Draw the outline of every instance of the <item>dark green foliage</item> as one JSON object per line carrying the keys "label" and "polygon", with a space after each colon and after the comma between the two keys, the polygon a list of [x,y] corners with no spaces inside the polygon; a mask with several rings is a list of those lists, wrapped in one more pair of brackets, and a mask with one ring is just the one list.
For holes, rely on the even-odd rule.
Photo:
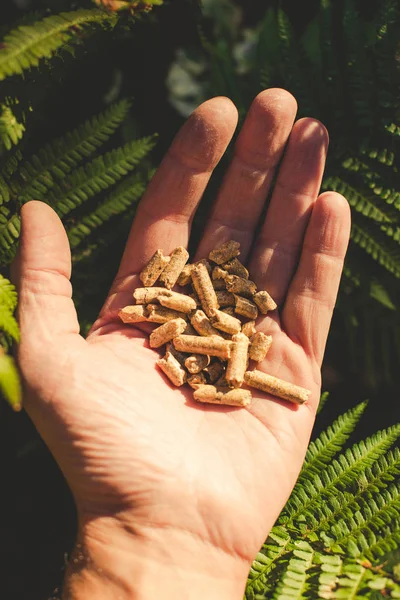
{"label": "dark green foliage", "polygon": [[[217,0],[209,0],[204,11],[205,20],[214,22],[203,45],[203,54],[182,51],[171,71],[170,90],[174,105],[187,113],[201,100],[216,94],[232,96],[227,81],[234,80],[240,115],[244,115],[252,99],[265,87],[277,86],[288,89],[296,97],[299,107],[298,117],[309,116],[318,118],[327,126],[330,136],[329,158],[321,190],[336,190],[347,198],[352,208],[353,227],[338,312],[343,321],[360,315],[360,302],[365,313],[377,312],[376,322],[384,323],[389,341],[386,347],[399,348],[398,318],[393,308],[399,308],[400,250],[400,136],[400,70],[398,64],[398,48],[400,24],[400,6],[397,0],[383,0],[366,16],[360,2],[353,0],[320,0],[315,15],[304,29],[300,30],[284,10],[285,2],[276,2],[276,9],[269,8],[263,20],[253,30],[245,29],[237,15],[229,35],[224,33],[228,28],[227,13],[232,1],[224,0],[225,12],[214,10]],[[394,377],[394,365],[383,364],[383,354],[369,347],[369,364],[375,364],[374,371],[363,361],[362,370],[370,374],[369,383],[376,385],[385,377]],[[360,347],[366,345],[359,337],[359,328],[352,331]],[[217,50],[225,44],[224,60]],[[382,301],[382,305],[375,312],[374,303]],[[212,75],[223,71],[225,76],[216,77]],[[350,348],[348,339],[341,344]],[[338,326],[343,331],[349,331],[348,327]],[[392,314],[386,314],[391,304]]]}
{"label": "dark green foliage", "polygon": [[246,591],[246,599],[253,600],[264,598],[281,600],[313,598],[339,599],[358,598],[375,598],[378,591],[381,597],[400,598],[400,585],[391,571],[385,568],[387,555],[400,545],[400,454],[398,448],[387,451],[400,436],[400,426],[394,426],[352,446],[331,460],[343,447],[365,408],[365,404],[361,404],[342,416],[310,446],[299,480],[285,508],[252,566]]}
{"label": "dark green foliage", "polygon": [[[111,218],[128,212],[139,199],[149,179],[149,168],[139,171],[131,178],[127,177],[143,161],[154,145],[154,137],[133,140],[118,148],[109,145],[106,152],[99,154],[128,115],[131,104],[128,100],[121,100],[61,137],[49,142],[28,155],[26,148],[35,148],[34,140],[30,139],[30,128],[26,132],[21,149],[12,148],[20,143],[26,127],[25,116],[18,106],[18,98],[2,95],[6,88],[0,89],[0,264],[6,268],[15,256],[20,233],[19,207],[31,199],[41,200],[51,205],[62,218],[73,213],[66,225],[73,247],[78,245],[82,256],[94,244],[88,240],[90,234]],[[84,34],[94,31],[93,25],[109,26],[116,23],[117,16],[101,9],[79,10],[44,17],[34,16],[6,34],[0,46],[0,81],[39,66],[60,51],[71,50],[83,40]],[[16,307],[16,295],[14,287],[3,277],[0,282],[0,390],[16,409],[20,407],[21,392],[16,368],[13,359],[5,354],[19,338],[18,326],[13,314]],[[102,195],[109,190],[113,190],[105,200]],[[158,0],[147,5],[162,3]]]}
{"label": "dark green foliage", "polygon": [[58,50],[73,40],[79,40],[75,34],[78,29],[91,25],[109,23],[116,19],[109,13],[98,9],[88,10],[81,9],[72,12],[49,16],[31,25],[22,25],[8,34],[4,38],[0,52],[0,81],[14,74],[22,74],[24,70],[37,67],[42,59],[50,58]]}

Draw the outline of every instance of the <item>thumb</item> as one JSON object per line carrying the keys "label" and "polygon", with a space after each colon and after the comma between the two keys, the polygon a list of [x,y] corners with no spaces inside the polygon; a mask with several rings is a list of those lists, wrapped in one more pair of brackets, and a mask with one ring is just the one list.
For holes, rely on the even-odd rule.
{"label": "thumb", "polygon": [[44,202],[32,201],[23,206],[21,210],[21,231],[19,251],[11,269],[12,279],[19,293],[18,318],[21,331],[21,345],[33,343],[36,348],[40,345],[55,341],[55,338],[65,334],[79,334],[79,325],[75,308],[72,299],[72,287],[70,282],[71,270],[71,256],[68,239],[64,228],[57,214]]}

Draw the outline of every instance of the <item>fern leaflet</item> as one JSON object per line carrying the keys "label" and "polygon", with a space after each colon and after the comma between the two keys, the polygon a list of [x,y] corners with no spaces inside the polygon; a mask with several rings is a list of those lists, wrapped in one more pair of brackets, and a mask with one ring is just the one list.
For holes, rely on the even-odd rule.
{"label": "fern leaflet", "polygon": [[111,193],[109,197],[96,208],[91,214],[84,217],[73,226],[68,232],[71,249],[77,247],[87,236],[114,216],[122,213],[128,209],[139,200],[145,191],[147,182],[142,174],[135,174],[124,181]]}
{"label": "fern leaflet", "polygon": [[18,411],[21,409],[22,393],[19,375],[14,361],[12,357],[5,354],[3,350],[0,348],[0,389],[3,395],[13,408],[14,410]]}
{"label": "fern leaflet", "polygon": [[322,469],[329,463],[337,452],[340,451],[352,432],[363,413],[368,403],[364,402],[342,415],[325,431],[321,435],[318,439],[310,443],[306,456],[304,465],[299,478],[298,486],[303,479],[307,479],[318,473]]}
{"label": "fern leaflet", "polygon": [[130,142],[124,146],[95,159],[90,163],[76,170],[59,185],[55,185],[45,199],[50,204],[60,216],[64,216],[98,193],[109,188],[126,175],[150,152],[154,145],[154,137],[149,137]]}
{"label": "fern leaflet", "polygon": [[11,75],[22,74],[24,70],[36,67],[42,58],[49,58],[73,37],[73,29],[113,21],[114,17],[108,12],[96,9],[91,10],[81,9],[76,11],[46,17],[42,20],[31,25],[22,25],[5,36],[0,51],[0,81]]}
{"label": "fern leaflet", "polygon": [[9,280],[4,277],[0,273],[0,306],[6,308],[8,311],[13,312],[17,305],[17,293],[14,285],[11,284]]}
{"label": "fern leaflet", "polygon": [[18,195],[21,202],[26,202],[32,199],[43,199],[50,188],[59,180],[63,179],[72,169],[76,167],[85,159],[89,158],[100,146],[106,142],[124,120],[130,107],[130,101],[122,100],[109,108],[104,112],[81,125],[63,137],[49,143],[35,155],[20,167],[18,174],[18,179],[14,178],[10,185]]}

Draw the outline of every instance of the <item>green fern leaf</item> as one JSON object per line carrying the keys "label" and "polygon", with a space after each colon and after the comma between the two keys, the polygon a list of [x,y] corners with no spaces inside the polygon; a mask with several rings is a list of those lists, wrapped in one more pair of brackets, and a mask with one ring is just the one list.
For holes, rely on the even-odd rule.
{"label": "green fern leaf", "polygon": [[352,187],[340,178],[336,176],[334,177],[328,177],[324,182],[323,189],[330,189],[339,193],[345,196],[351,206],[358,212],[369,218],[379,222],[390,222],[390,218],[383,209],[378,206],[359,191],[356,188]]}
{"label": "green fern leaf", "polygon": [[0,274],[0,307],[5,308],[12,313],[14,311],[17,305],[17,293],[14,285],[11,284],[11,282]]}
{"label": "green fern leaf", "polygon": [[68,232],[69,239],[71,248],[75,248],[89,235],[97,228],[101,226],[111,218],[124,212],[135,204],[142,196],[146,188],[148,178],[144,178],[142,174],[135,174],[122,182],[107,199],[103,202],[89,215],[84,217],[73,226]]}
{"label": "green fern leaf", "polygon": [[15,256],[16,248],[20,233],[20,218],[17,214],[13,214],[5,223],[0,226],[0,264],[5,265],[9,264]]}
{"label": "green fern leaf", "polygon": [[62,180],[70,171],[92,155],[101,145],[105,143],[125,119],[131,105],[128,100],[121,100],[99,115],[81,125],[63,137],[51,142],[20,167],[17,180],[15,176],[12,185],[18,193],[20,202],[26,202],[32,199],[43,199],[50,188],[54,185],[57,180]]}
{"label": "green fern leaf", "polygon": [[385,453],[400,435],[400,424],[383,431],[378,432],[373,436],[347,450],[323,469],[319,475],[315,475],[312,481],[303,479],[303,485],[295,488],[284,509],[278,523],[287,527],[292,527],[299,519],[304,521],[306,515],[312,518],[312,514],[319,506],[323,504],[327,497],[338,493],[355,482],[361,472],[378,460],[381,455]]}
{"label": "green fern leaf", "polygon": [[304,465],[299,478],[299,483],[296,485],[300,485],[303,479],[311,478],[313,474],[318,472],[331,462],[332,458],[339,452],[351,434],[362,415],[368,403],[364,402],[342,415],[326,430],[322,433],[320,437],[310,444],[307,452]]}
{"label": "green fern leaf", "polygon": [[345,519],[339,519],[330,529],[328,533],[324,538],[326,547],[336,552],[344,552],[348,555],[355,558],[362,555],[366,556],[372,545],[378,544],[382,537],[382,531],[386,526],[399,519],[400,515],[400,486],[392,485],[387,490],[382,490],[372,498],[370,498],[362,503],[359,509]]}
{"label": "green fern leaf", "polygon": [[17,322],[13,316],[7,308],[3,306],[0,306],[0,330],[1,330],[14,341],[19,342],[20,336],[19,332],[19,328]]}
{"label": "green fern leaf", "polygon": [[390,525],[383,527],[380,532],[380,538],[371,543],[365,553],[366,557],[372,560],[378,559],[392,551],[398,549],[400,545],[400,520],[398,519],[392,521]]}
{"label": "green fern leaf", "polygon": [[395,256],[387,247],[383,241],[375,234],[370,233],[366,227],[359,227],[361,226],[353,222],[351,233],[351,240],[365,250],[375,260],[382,266],[394,275],[395,277],[400,278],[400,259]]}
{"label": "green fern leaf", "polygon": [[115,16],[108,12],[96,9],[91,10],[81,9],[76,11],[50,16],[32,25],[21,26],[9,33],[3,40],[0,52],[0,81],[14,74],[22,74],[24,70],[38,66],[41,59],[50,57],[73,37],[74,29],[104,23],[111,23],[115,20]]}
{"label": "green fern leaf", "polygon": [[293,554],[289,561],[286,569],[277,585],[273,596],[273,600],[300,600],[304,598],[304,593],[308,590],[307,581],[310,576],[308,572],[313,563],[314,553],[313,548],[307,542],[299,541],[294,544]]}
{"label": "green fern leaf", "polygon": [[136,140],[93,160],[90,164],[76,170],[59,185],[55,185],[45,199],[60,216],[64,216],[98,193],[109,188],[135,168],[140,161],[150,152],[154,145],[154,137],[148,137],[140,140]]}
{"label": "green fern leaf", "polygon": [[317,414],[320,414],[325,406],[325,405],[329,398],[329,392],[323,392],[321,395],[320,400],[317,411]]}
{"label": "green fern leaf", "polygon": [[281,557],[288,553],[290,547],[291,537],[284,527],[275,526],[271,531],[267,540],[253,562],[248,578],[246,589],[246,600],[254,600],[257,594],[264,592],[268,584],[268,577],[270,573],[276,566]]}
{"label": "green fern leaf", "polygon": [[22,138],[25,130],[24,124],[19,122],[12,109],[12,104],[2,103],[0,106],[0,154],[2,149],[9,150],[11,149],[13,145],[17,145]]}
{"label": "green fern leaf", "polygon": [[2,394],[16,412],[21,409],[22,393],[19,375],[14,361],[12,357],[7,355],[0,349],[0,389]]}

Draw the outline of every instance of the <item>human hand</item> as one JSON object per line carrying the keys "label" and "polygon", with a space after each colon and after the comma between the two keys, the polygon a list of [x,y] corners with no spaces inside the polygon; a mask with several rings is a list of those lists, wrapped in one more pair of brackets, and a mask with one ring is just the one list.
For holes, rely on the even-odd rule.
{"label": "human hand", "polygon": [[[144,330],[120,322],[118,309],[132,302],[132,291],[141,285],[137,275],[158,247],[166,252],[188,243],[192,218],[213,170],[226,149],[237,123],[237,110],[227,98],[215,98],[200,106],[181,129],[139,206],[116,279],[101,312],[85,341],[79,334],[78,320],[71,296],[71,260],[67,236],[56,214],[45,203],[31,202],[23,206],[20,251],[12,270],[19,293],[19,319],[22,339],[17,353],[25,387],[25,408],[59,464],[73,492],[79,515],[78,545],[66,582],[65,599],[153,598],[162,593],[164,598],[242,598],[249,567],[291,492],[304,459],[320,395],[320,369],[349,237],[350,213],[347,202],[337,193],[327,192],[318,197],[327,147],[327,134],[321,123],[309,118],[295,122],[296,102],[288,92],[272,88],[256,97],[236,143],[234,156],[196,252],[199,260],[223,240],[234,239],[241,243],[241,255],[259,289],[267,289],[278,304],[278,310],[260,319],[257,328],[273,336],[273,345],[264,362],[257,368],[313,391],[307,404],[298,407],[253,390],[254,402],[248,409],[202,405],[193,402],[191,390],[172,388],[154,365],[160,354],[149,348]],[[262,210],[275,177],[272,197],[265,220]]]}

